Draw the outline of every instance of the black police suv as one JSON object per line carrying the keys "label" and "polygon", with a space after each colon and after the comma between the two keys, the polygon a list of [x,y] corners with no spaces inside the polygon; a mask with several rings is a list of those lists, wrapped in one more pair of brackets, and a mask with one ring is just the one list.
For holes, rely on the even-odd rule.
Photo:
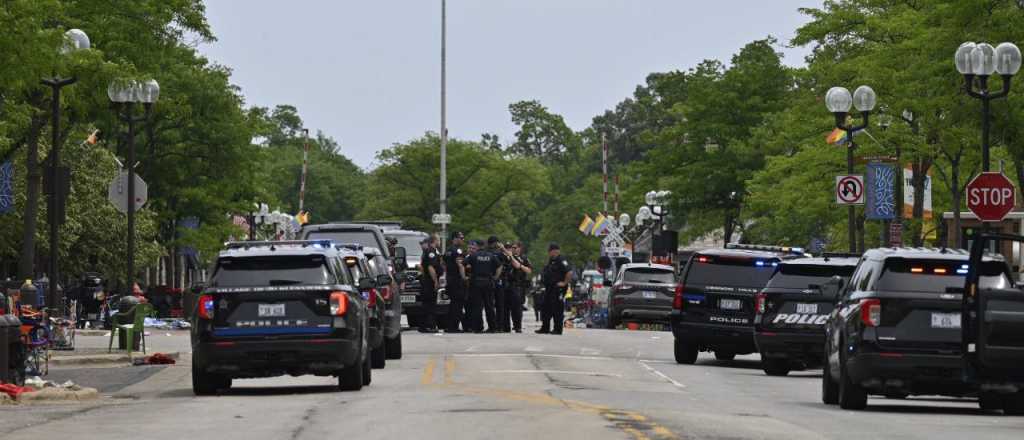
{"label": "black police suv", "polygon": [[386,359],[400,359],[402,355],[401,325],[402,305],[398,297],[399,286],[395,277],[394,265],[386,259],[382,251],[373,247],[364,247],[363,252],[367,260],[367,264],[376,282],[375,289],[379,294],[383,302],[379,305],[383,314],[383,320],[382,324],[385,350]]}
{"label": "black police suv", "polygon": [[647,263],[630,263],[620,267],[611,290],[608,302],[608,328],[616,328],[622,320],[629,320],[635,322],[667,322],[671,314],[676,284],[675,272],[672,266]]}
{"label": "black police suv", "polygon": [[824,328],[836,301],[834,289],[830,294],[823,293],[822,286],[832,281],[834,276],[847,281],[858,263],[857,257],[826,256],[817,258],[800,258],[782,261],[765,287],[755,298],[754,338],[762,360],[762,367],[766,374],[773,376],[787,375],[791,370],[821,365],[823,361]]}
{"label": "black police suv", "polygon": [[343,266],[342,254],[328,241],[231,242],[218,256],[209,282],[196,303],[191,331],[193,392],[197,395],[207,395],[230,387],[233,379],[312,374],[322,376],[337,376],[340,390],[358,390],[371,382],[368,308],[358,289],[372,287],[373,279],[353,280]]}
{"label": "black police suv", "polygon": [[966,276],[971,269],[978,271],[978,289],[1009,289],[1013,287],[1007,266],[1000,255],[991,255],[979,260],[974,268],[969,267],[968,254],[964,250],[909,248],[886,248],[866,251],[849,282],[842,288],[826,328],[825,354],[826,361],[822,381],[822,401],[827,404],[838,404],[845,409],[864,409],[867,405],[869,395],[883,395],[897,398],[913,395],[975,396],[979,391],[978,385],[964,380],[962,340],[962,302]]}
{"label": "black police suv", "polygon": [[[403,283],[400,298],[402,306],[402,311],[407,317],[409,325],[414,328],[423,326],[426,318],[422,302],[420,298],[421,293],[420,264],[422,257],[421,241],[429,237],[427,233],[417,231],[394,229],[385,231],[385,237],[395,239],[399,245],[406,249],[407,254],[405,267],[396,267],[397,276]],[[435,322],[446,322],[445,318],[450,302],[447,297],[438,292],[437,302],[434,306]]]}
{"label": "black police suv", "polygon": [[379,282],[365,255],[364,246],[357,244],[335,244],[341,254],[344,268],[348,271],[351,278],[356,280],[366,278],[374,281],[368,286],[361,286],[359,290],[363,299],[367,304],[369,324],[368,329],[368,342],[370,349],[371,368],[378,369],[386,368],[386,357],[384,339],[386,321],[383,295],[377,288]]}
{"label": "black police suv", "polygon": [[779,263],[791,256],[792,249],[772,246],[752,246],[730,245],[724,249],[707,249],[692,254],[676,287],[670,321],[674,337],[674,351],[676,362],[684,364],[695,364],[699,351],[713,351],[718,360],[731,360],[738,354],[748,354],[756,351],[753,335],[754,304],[755,295],[761,291],[770,279]]}

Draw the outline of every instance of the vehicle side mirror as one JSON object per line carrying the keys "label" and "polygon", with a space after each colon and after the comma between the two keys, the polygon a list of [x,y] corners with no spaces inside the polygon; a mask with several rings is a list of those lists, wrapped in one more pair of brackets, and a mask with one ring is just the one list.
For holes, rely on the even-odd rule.
{"label": "vehicle side mirror", "polygon": [[358,283],[358,287],[360,291],[368,290],[376,287],[375,283],[373,278],[368,277],[364,277],[359,279]]}
{"label": "vehicle side mirror", "polygon": [[407,252],[405,248],[400,246],[395,248],[395,253],[394,257],[397,259],[405,259],[407,256]]}
{"label": "vehicle side mirror", "polygon": [[839,276],[834,276],[821,286],[821,291],[822,295],[830,298],[837,299],[840,293],[844,286],[845,282],[843,278]]}
{"label": "vehicle side mirror", "polygon": [[377,285],[383,287],[383,286],[387,286],[391,284],[393,280],[391,276],[386,274],[382,274],[377,277]]}

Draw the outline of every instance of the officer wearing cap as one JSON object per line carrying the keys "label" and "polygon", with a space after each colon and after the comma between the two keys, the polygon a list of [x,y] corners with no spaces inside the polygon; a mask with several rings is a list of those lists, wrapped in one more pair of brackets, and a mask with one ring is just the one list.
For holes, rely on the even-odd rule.
{"label": "officer wearing cap", "polygon": [[437,295],[437,289],[441,283],[439,282],[444,270],[441,261],[441,256],[436,247],[436,238],[432,237],[424,239],[421,243],[423,247],[423,252],[421,258],[421,282],[422,290],[420,298],[423,307],[424,315],[419,331],[423,333],[432,333],[437,332],[437,327],[435,323],[435,319]]}
{"label": "officer wearing cap", "polygon": [[470,285],[468,301],[469,317],[473,331],[478,334],[484,331],[481,316],[481,310],[486,315],[487,325],[487,332],[492,333],[496,331],[496,318],[494,308],[494,290],[496,278],[499,272],[500,264],[497,257],[486,249],[481,248],[478,241],[478,249],[465,259],[469,271]]}
{"label": "officer wearing cap", "polygon": [[[549,260],[543,271],[542,278],[545,288],[545,292],[542,313],[542,327],[535,333],[542,334],[562,334],[564,321],[564,298],[571,279],[572,273],[570,264],[560,253],[560,248],[558,244],[552,242],[549,246]],[[553,320],[553,327],[549,325]]]}
{"label": "officer wearing cap", "polygon": [[[461,232],[452,232],[451,237],[451,245],[444,257],[446,282],[446,290],[450,300],[447,327],[447,333],[457,333],[470,330],[465,319],[464,311],[467,299],[466,272],[464,261],[465,256],[462,249],[464,236]],[[460,331],[460,322],[463,326]]]}
{"label": "officer wearing cap", "polygon": [[509,320],[511,320],[511,329],[517,333],[522,333],[522,316],[525,297],[529,287],[529,277],[532,273],[532,266],[525,253],[525,248],[522,242],[506,244],[505,253],[509,260],[508,268],[509,272],[506,277],[508,284],[506,291],[506,307],[507,315],[501,319],[504,327],[509,328]]}

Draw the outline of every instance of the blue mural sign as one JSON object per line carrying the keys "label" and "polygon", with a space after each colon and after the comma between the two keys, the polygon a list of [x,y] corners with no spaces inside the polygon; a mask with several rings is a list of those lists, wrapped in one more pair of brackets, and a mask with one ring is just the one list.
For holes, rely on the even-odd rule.
{"label": "blue mural sign", "polygon": [[866,180],[866,218],[870,220],[890,220],[895,218],[897,207],[895,197],[896,171],[894,166],[881,163],[869,163],[867,167]]}
{"label": "blue mural sign", "polygon": [[0,214],[5,214],[12,211],[14,208],[13,183],[13,164],[10,160],[0,165]]}

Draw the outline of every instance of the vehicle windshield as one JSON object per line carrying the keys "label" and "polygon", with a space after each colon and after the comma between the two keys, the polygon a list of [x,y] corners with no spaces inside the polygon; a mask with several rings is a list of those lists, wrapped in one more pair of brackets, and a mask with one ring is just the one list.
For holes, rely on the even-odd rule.
{"label": "vehicle windshield", "polygon": [[[965,278],[968,267],[966,261],[932,260],[895,258],[891,258],[885,261],[885,267],[873,290],[943,293],[957,293],[962,292],[966,282]],[[1012,283],[1005,273],[1006,267],[1004,263],[996,262],[984,262],[980,268],[979,287],[983,289],[1006,289],[1012,287]]]}
{"label": "vehicle windshield", "polygon": [[778,259],[724,258],[699,256],[694,258],[688,269],[685,281],[686,284],[731,286],[740,287],[761,288],[765,286],[775,271],[773,264],[778,263]]}
{"label": "vehicle windshield", "polygon": [[397,246],[405,248],[408,260],[419,259],[422,255],[422,249],[420,243],[423,239],[427,237],[426,235],[402,234],[395,234],[393,235],[389,235],[390,238],[395,238],[397,241]]}
{"label": "vehicle windshield", "polygon": [[799,289],[807,289],[813,286],[819,286],[826,282],[834,276],[840,276],[848,280],[855,269],[855,266],[822,265],[800,264],[783,264],[779,266],[779,270],[771,279],[768,284],[768,287],[776,288]]}
{"label": "vehicle windshield", "polygon": [[358,244],[369,247],[381,248],[382,244],[377,242],[376,235],[371,231],[365,230],[331,231],[326,230],[322,231],[311,231],[306,238],[307,240],[328,239],[333,241],[338,244]]}
{"label": "vehicle windshield", "polygon": [[275,257],[256,257],[224,258],[219,260],[214,274],[211,279],[211,284],[218,287],[267,286],[308,284],[333,284],[332,277],[325,262],[325,258],[320,256]]}
{"label": "vehicle windshield", "polygon": [[674,275],[673,271],[669,270],[654,268],[634,268],[626,270],[623,276],[623,282],[628,283],[647,283],[670,284],[675,283]]}

